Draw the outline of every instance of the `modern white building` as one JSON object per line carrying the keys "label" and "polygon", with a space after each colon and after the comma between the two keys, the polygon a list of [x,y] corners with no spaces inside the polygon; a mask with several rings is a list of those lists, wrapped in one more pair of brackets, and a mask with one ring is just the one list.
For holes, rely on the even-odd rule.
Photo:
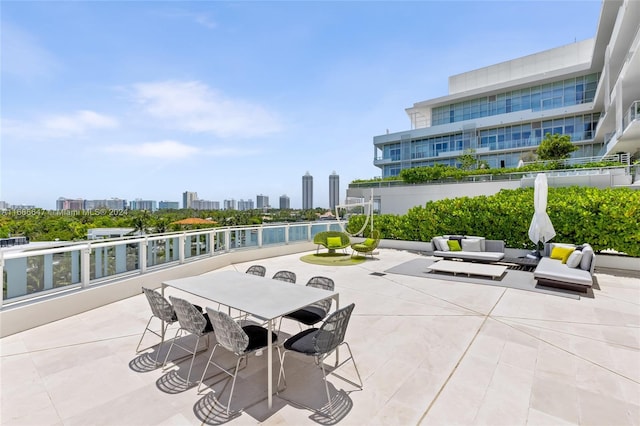
{"label": "modern white building", "polygon": [[409,130],[374,137],[374,165],[380,168],[382,177],[398,176],[402,169],[439,164],[456,166],[460,155],[467,149],[475,150],[477,159],[486,161],[491,168],[516,167],[522,157],[534,152],[547,133],[568,135],[579,149],[573,153],[573,157],[591,157],[626,152],[637,158],[640,154],[640,0],[604,0],[595,37],[538,53],[449,77],[449,94],[439,98],[418,102],[406,109],[411,125]]}
{"label": "modern white building", "polygon": [[129,202],[129,208],[132,210],[142,210],[151,211],[153,212],[157,210],[157,202],[154,200],[149,200],[135,199],[135,200]]}
{"label": "modern white building", "polygon": [[254,210],[254,203],[252,199],[246,199],[248,200],[239,199],[237,203],[237,210],[242,211]]}
{"label": "modern white building", "polygon": [[220,205],[219,201],[214,201],[196,199],[191,201],[190,209],[191,208],[195,210],[218,210],[220,209]]}
{"label": "modern white building", "polygon": [[192,203],[193,201],[198,199],[198,197],[197,192],[184,191],[183,196],[183,208],[187,209],[188,208],[192,208]]}

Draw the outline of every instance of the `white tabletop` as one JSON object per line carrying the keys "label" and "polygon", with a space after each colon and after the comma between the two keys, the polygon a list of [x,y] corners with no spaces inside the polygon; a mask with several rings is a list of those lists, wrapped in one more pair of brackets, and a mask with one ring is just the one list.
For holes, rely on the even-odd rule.
{"label": "white tabletop", "polygon": [[236,271],[223,271],[209,274],[166,281],[163,284],[212,301],[253,315],[268,320],[274,319],[324,299],[331,298],[337,299],[338,292],[325,290],[244,273]]}

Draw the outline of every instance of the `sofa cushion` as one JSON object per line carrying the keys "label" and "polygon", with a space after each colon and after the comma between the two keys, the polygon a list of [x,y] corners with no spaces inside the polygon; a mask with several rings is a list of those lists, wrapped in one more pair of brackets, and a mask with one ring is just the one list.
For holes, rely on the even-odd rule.
{"label": "sofa cushion", "polygon": [[474,261],[496,262],[502,260],[506,254],[499,252],[481,252],[459,251],[435,251],[434,256],[446,258],[460,259]]}
{"label": "sofa cushion", "polygon": [[538,279],[564,282],[592,287],[593,281],[591,274],[587,271],[577,268],[569,268],[566,264],[562,264],[561,261],[547,257],[543,257],[538,264],[534,272],[534,278]]}
{"label": "sofa cushion", "polygon": [[571,268],[576,268],[580,267],[580,265],[582,257],[582,251],[577,249],[571,253],[567,260],[566,265]]}
{"label": "sofa cushion", "polygon": [[447,241],[450,251],[461,251],[462,249],[462,248],[459,241],[457,240],[451,240],[451,239]]}
{"label": "sofa cushion", "polygon": [[594,255],[594,251],[590,245],[585,245],[582,250],[582,258],[580,263],[580,267],[582,270],[589,271],[591,270],[591,263]]}
{"label": "sofa cushion", "polygon": [[481,243],[480,239],[476,239],[466,238],[462,240],[461,244],[462,250],[467,251],[475,252],[479,252],[483,251],[481,247]]}
{"label": "sofa cushion", "polygon": [[476,239],[480,240],[480,247],[481,247],[480,251],[490,251],[486,249],[485,243],[486,239],[487,238],[480,236],[470,236],[468,235],[464,237],[467,239]]}
{"label": "sofa cushion", "polygon": [[570,255],[575,249],[575,247],[569,247],[557,246],[552,249],[550,256],[551,259],[555,259],[560,260],[563,264],[567,262],[567,260]]}
{"label": "sofa cushion", "polygon": [[447,240],[441,237],[434,237],[432,240],[433,250],[436,251],[449,251],[449,246],[448,248]]}

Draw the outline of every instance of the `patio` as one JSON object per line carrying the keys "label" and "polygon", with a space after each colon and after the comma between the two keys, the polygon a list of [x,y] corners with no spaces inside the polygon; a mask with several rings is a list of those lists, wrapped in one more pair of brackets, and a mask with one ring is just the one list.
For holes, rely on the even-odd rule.
{"label": "patio", "polygon": [[[500,287],[385,273],[390,268],[422,256],[405,250],[379,249],[375,259],[353,266],[319,266],[300,261],[301,253],[223,267],[244,272],[251,263],[265,265],[268,277],[282,268],[296,272],[300,286],[313,276],[324,275],[334,279],[342,307],[352,302],[356,304],[347,335],[365,386],[362,391],[331,375],[332,398],[337,407],[339,424],[399,424],[450,425],[454,424],[531,425],[565,424],[636,425],[640,422],[640,278],[596,272],[599,287],[594,298],[575,299]],[[231,408],[246,407],[240,415],[226,417],[207,390],[199,395],[195,387],[180,391],[188,361],[167,370],[150,369],[151,350],[137,356],[134,350],[151,312],[143,294],[132,298],[1,339],[1,380],[0,425],[81,425],[274,424],[334,424],[335,420],[274,395],[273,410],[266,409],[266,354],[250,359],[248,367],[240,373]],[[326,414],[327,408],[321,372],[308,357],[287,356],[287,389],[282,396]],[[209,379],[205,383],[223,394],[222,404],[226,403],[229,387]],[[193,376],[200,377],[209,353],[197,356]],[[297,333],[297,324],[284,320],[283,332]],[[348,363],[339,372],[351,380],[356,376]],[[189,296],[190,301],[205,306],[207,302]],[[167,294],[186,296],[177,290],[168,288]]]}

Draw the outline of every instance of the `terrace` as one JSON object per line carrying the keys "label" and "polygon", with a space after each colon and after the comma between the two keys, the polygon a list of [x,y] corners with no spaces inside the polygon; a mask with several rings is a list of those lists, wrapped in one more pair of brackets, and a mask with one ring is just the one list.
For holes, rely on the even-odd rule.
{"label": "terrace", "polygon": [[[308,241],[265,248],[262,235],[257,249],[233,250],[137,274],[118,276],[108,282],[83,286],[67,295],[53,298],[57,301],[94,293],[108,300],[86,310],[1,338],[1,425],[94,424],[115,425],[174,424],[456,424],[637,424],[640,416],[640,280],[635,274],[597,267],[598,288],[592,297],[571,298],[501,287],[388,273],[389,269],[416,258],[427,259],[428,254],[382,245],[375,257],[357,265],[334,267],[306,264],[299,258],[316,250]],[[142,284],[155,287],[166,279],[224,270],[244,271],[255,262],[267,267],[267,277],[284,268],[296,272],[299,286],[313,276],[322,275],[334,278],[341,305],[357,304],[346,334],[365,386],[362,391],[330,375],[332,401],[338,412],[336,420],[329,418],[321,372],[310,359],[297,356],[287,357],[287,390],[275,397],[272,409],[268,409],[266,397],[266,354],[252,358],[236,384],[232,409],[244,408],[241,414],[226,416],[208,389],[200,395],[194,386],[184,392],[179,388],[189,366],[186,361],[164,372],[150,365],[153,349],[137,355],[134,351],[151,311],[139,289]],[[51,315],[45,301],[27,303],[31,315]],[[2,321],[29,320],[15,314],[5,299]],[[193,376],[201,375],[209,353],[201,353],[196,359]],[[226,404],[229,388],[208,381]],[[167,294],[179,295],[206,307],[206,302],[167,287]],[[291,321],[284,321],[282,331],[288,335],[299,330]],[[133,296],[111,301],[108,294],[123,294],[124,284]],[[340,371],[346,378],[356,378],[348,363]]]}

